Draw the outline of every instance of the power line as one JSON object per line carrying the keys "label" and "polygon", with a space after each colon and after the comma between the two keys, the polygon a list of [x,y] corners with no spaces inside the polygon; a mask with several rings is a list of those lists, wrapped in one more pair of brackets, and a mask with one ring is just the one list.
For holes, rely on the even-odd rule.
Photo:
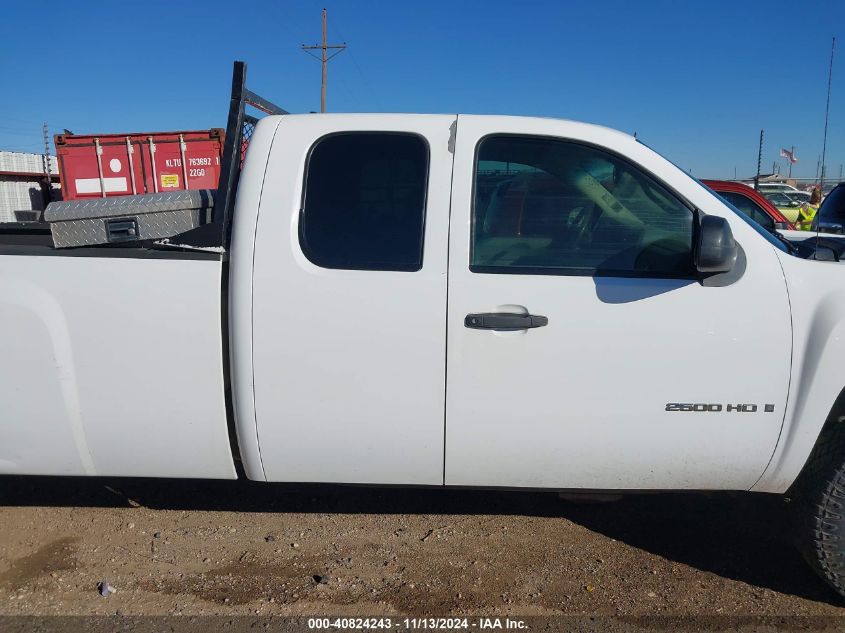
{"label": "power line", "polygon": [[[318,45],[308,46],[303,44],[301,48],[310,55],[321,61],[322,70],[321,93],[321,112],[326,112],[326,99],[327,65],[330,60],[347,48],[346,44],[335,44],[331,45],[327,44],[327,12],[325,8],[322,11],[322,44]],[[317,49],[321,49],[321,57],[318,57],[309,51]],[[331,49],[337,49],[337,51],[330,55],[327,53]]]}
{"label": "power line", "polygon": [[6,134],[23,136],[36,135],[38,134],[34,131],[38,128],[33,127],[32,130],[12,127],[0,126],[0,132]]}
{"label": "power line", "polygon": [[1,117],[4,121],[15,122],[26,124],[32,124],[37,125],[38,121],[31,119],[24,119],[3,114]]}
{"label": "power line", "polygon": [[[381,99],[364,73],[354,53],[353,47],[348,47],[349,57],[361,79],[361,81],[370,93],[379,109],[383,109],[383,105]],[[340,29],[335,26],[333,29],[335,34],[339,36],[341,40],[346,41],[346,39]]]}

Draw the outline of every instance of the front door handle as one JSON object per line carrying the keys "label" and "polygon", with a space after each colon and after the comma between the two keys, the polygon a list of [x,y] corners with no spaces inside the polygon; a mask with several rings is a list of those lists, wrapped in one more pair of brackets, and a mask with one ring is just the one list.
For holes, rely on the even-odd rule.
{"label": "front door handle", "polygon": [[513,313],[476,313],[474,314],[468,314],[465,318],[465,327],[473,329],[486,329],[500,331],[515,331],[546,326],[548,322],[547,316]]}

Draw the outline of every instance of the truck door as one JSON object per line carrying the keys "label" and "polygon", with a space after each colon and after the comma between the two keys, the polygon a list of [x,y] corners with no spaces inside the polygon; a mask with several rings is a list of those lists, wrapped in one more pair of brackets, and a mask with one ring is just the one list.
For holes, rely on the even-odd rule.
{"label": "truck door", "polygon": [[786,287],[773,247],[734,215],[728,219],[743,251],[736,278],[703,286],[692,265],[696,207],[727,218],[728,210],[684,174],[631,138],[592,126],[561,122],[460,116],[455,159],[450,246],[445,484],[452,485],[510,486],[603,489],[744,489],[752,486],[770,459],[781,427],[789,378],[791,331]]}
{"label": "truck door", "polygon": [[255,412],[261,460],[267,480],[288,481],[411,484],[442,484],[445,404],[445,339],[448,220],[452,159],[448,140],[456,117],[334,116],[285,116],[278,127],[266,171],[256,231],[253,282],[253,351]]}

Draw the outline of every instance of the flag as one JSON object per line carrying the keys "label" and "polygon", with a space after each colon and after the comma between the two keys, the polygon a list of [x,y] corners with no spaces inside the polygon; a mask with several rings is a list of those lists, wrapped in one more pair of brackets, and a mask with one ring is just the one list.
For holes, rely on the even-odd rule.
{"label": "flag", "polygon": [[790,163],[794,164],[798,162],[797,158],[794,157],[794,152],[783,148],[780,151],[780,156],[788,159]]}

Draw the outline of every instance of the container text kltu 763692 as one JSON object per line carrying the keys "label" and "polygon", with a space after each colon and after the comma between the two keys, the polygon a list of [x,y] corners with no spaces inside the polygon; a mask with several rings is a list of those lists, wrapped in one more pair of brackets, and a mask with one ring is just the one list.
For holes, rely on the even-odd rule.
{"label": "container text kltu 763692", "polygon": [[94,198],[195,189],[213,189],[217,187],[225,130],[215,128],[211,130],[89,135],[61,134],[54,137],[58,160],[63,199],[68,200]]}

